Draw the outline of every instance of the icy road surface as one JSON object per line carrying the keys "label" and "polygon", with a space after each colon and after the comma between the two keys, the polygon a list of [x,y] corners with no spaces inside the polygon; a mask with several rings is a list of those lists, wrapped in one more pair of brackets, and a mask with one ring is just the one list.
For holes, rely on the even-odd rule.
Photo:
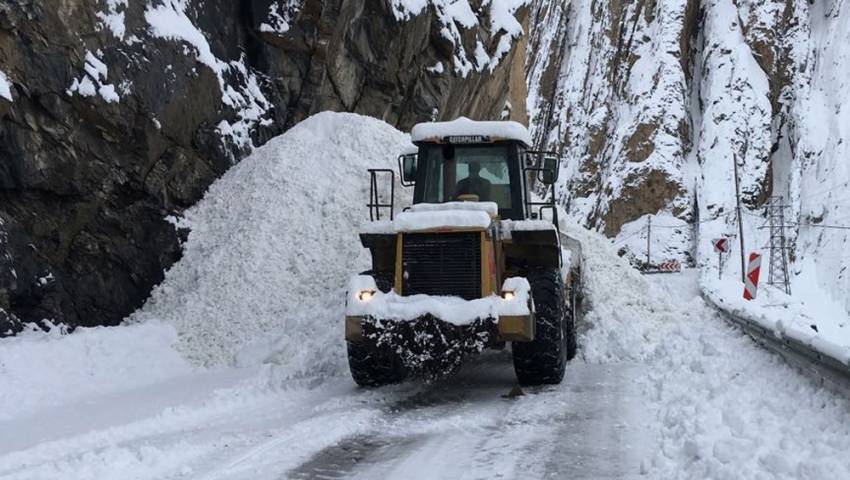
{"label": "icy road surface", "polygon": [[[626,478],[640,475],[642,433],[640,425],[641,400],[629,380],[636,375],[636,366],[574,364],[569,368],[570,381],[560,386],[526,390],[526,396],[505,398],[515,383],[509,355],[498,352],[478,358],[456,377],[429,385],[409,384],[370,391],[358,389],[346,378],[317,387],[276,393],[220,392],[217,399],[196,398],[226,382],[238,380],[240,374],[232,372],[210,377],[203,375],[98,399],[33,418],[2,424],[4,432],[17,432],[1,439],[0,475],[4,478],[187,478],[210,479],[348,478],[564,478]],[[79,411],[87,412],[83,421]]]}

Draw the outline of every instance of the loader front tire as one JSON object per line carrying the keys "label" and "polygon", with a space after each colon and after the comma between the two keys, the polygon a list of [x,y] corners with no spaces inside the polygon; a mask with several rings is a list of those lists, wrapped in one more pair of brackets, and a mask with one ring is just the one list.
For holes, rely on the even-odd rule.
{"label": "loader front tire", "polygon": [[349,368],[353,379],[360,387],[375,387],[402,382],[406,377],[406,371],[400,359],[390,352],[383,352],[378,349],[350,342],[347,342]]}
{"label": "loader front tire", "polygon": [[570,336],[575,335],[570,308],[568,308],[564,285],[558,269],[539,268],[526,273],[531,289],[532,297],[535,307],[536,332],[534,340],[530,342],[512,342],[514,368],[519,384],[524,385],[558,384],[562,381],[569,355],[570,345]]}
{"label": "loader front tire", "polygon": [[[347,348],[349,368],[353,379],[360,387],[375,387],[402,382],[407,376],[406,370],[400,358],[387,348],[380,348],[366,344],[347,342]],[[393,287],[393,272],[383,272],[367,271],[360,274],[365,275],[371,275],[375,280],[377,288],[385,293],[390,291]]]}

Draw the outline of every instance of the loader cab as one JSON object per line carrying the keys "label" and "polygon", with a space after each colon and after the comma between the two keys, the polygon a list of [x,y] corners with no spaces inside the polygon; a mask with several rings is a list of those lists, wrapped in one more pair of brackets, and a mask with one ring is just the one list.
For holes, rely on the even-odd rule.
{"label": "loader cab", "polygon": [[418,151],[404,154],[399,159],[403,186],[414,186],[413,203],[442,203],[460,201],[495,202],[499,208],[499,217],[503,219],[519,220],[536,218],[540,215],[538,203],[531,200],[530,193],[531,182],[536,178],[544,184],[554,183],[558,166],[536,152],[530,152],[523,142],[516,140],[490,141],[480,136],[446,137],[439,142],[431,141],[416,142]]}
{"label": "loader cab", "polygon": [[[407,184],[414,183],[413,203],[441,203],[457,201],[470,201],[495,202],[499,207],[499,217],[506,219],[524,219],[523,202],[525,195],[525,182],[521,181],[520,161],[521,154],[518,142],[480,143],[423,143],[419,145],[418,152],[414,159],[407,158],[408,168],[401,175],[413,173],[405,179]],[[409,167],[411,160],[416,167]]]}

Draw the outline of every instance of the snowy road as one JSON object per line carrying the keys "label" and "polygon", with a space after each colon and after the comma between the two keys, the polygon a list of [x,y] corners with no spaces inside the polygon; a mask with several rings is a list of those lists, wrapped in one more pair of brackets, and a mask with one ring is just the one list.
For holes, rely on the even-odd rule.
{"label": "snowy road", "polygon": [[[648,279],[624,271],[616,275],[591,277],[587,287],[593,290],[617,277],[633,286],[632,295],[619,294],[620,304],[596,307],[587,314],[592,327],[584,332],[585,358],[570,363],[563,385],[527,390],[523,396],[508,397],[515,381],[508,352],[493,352],[470,361],[457,376],[428,385],[413,382],[375,390],[358,389],[346,376],[320,380],[281,380],[277,366],[194,372],[142,387],[103,395],[92,395],[69,405],[39,412],[33,416],[0,421],[0,479],[93,478],[200,479],[367,478],[823,478],[820,474],[847,471],[844,453],[849,444],[847,401],[817,388],[725,323],[697,297],[678,306],[663,299],[671,289],[695,294],[696,277],[693,273]],[[608,288],[593,292],[594,301],[600,302]]]}
{"label": "snowy road", "polygon": [[[630,382],[637,366],[573,364],[568,371],[568,380],[562,386],[530,389],[523,396],[508,398],[514,379],[509,354],[497,352],[477,359],[455,377],[429,385],[410,384],[373,391],[356,389],[346,378],[315,388],[251,395],[242,387],[219,393],[216,398],[196,403],[194,396],[208,388],[239,377],[233,371],[218,378],[182,382],[185,397],[171,383],[129,393],[125,398],[110,396],[87,405],[94,413],[85,419],[95,432],[81,426],[70,408],[36,421],[42,428],[28,429],[19,422],[5,425],[14,431],[29,432],[30,438],[4,437],[4,451],[23,449],[0,457],[0,476],[7,478],[134,478],[362,478],[513,478],[528,474],[535,478],[621,478],[639,475],[641,456],[637,454],[643,435],[637,419],[642,401]],[[114,404],[137,403],[140,398],[160,414],[139,410],[137,419]],[[160,393],[159,403],[150,392]]]}

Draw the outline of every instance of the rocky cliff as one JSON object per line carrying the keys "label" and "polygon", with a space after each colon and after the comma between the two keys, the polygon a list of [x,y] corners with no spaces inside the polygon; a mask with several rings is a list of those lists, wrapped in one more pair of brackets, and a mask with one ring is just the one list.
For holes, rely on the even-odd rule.
{"label": "rocky cliff", "polygon": [[528,15],[524,0],[494,2],[311,0],[1,0],[0,5],[0,335],[13,331],[20,322],[47,321],[76,325],[115,324],[140,305],[180,253],[180,237],[169,220],[197,201],[214,179],[258,145],[317,111],[330,110],[355,112],[380,118],[403,129],[430,118],[453,118],[461,114],[476,118],[510,117],[525,121],[525,37]]}

